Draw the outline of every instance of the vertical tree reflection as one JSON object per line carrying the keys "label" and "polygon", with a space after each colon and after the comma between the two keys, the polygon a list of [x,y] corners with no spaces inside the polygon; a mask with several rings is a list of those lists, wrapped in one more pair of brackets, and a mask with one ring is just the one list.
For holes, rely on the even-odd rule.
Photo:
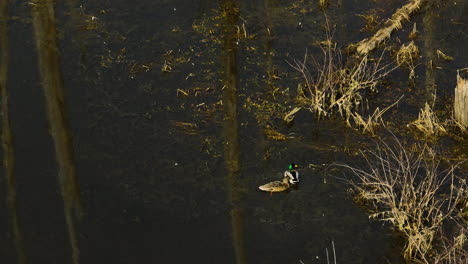
{"label": "vertical tree reflection", "polygon": [[265,26],[267,30],[268,34],[265,40],[265,44],[264,49],[265,47],[266,55],[265,66],[268,78],[268,87],[273,90],[275,89],[273,82],[274,81],[273,77],[275,73],[274,70],[273,57],[274,51],[272,46],[273,42],[272,32],[269,30],[273,28],[273,24],[271,20],[271,9],[275,6],[276,2],[271,0],[262,2],[263,10],[265,14],[264,19]]}
{"label": "vertical tree reflection", "polygon": [[233,243],[237,264],[246,263],[243,238],[243,212],[240,205],[241,195],[241,183],[239,177],[240,162],[239,159],[239,148],[237,112],[237,91],[238,83],[236,53],[236,27],[238,19],[238,9],[234,0],[222,0],[221,5],[223,17],[223,53],[222,57],[223,75],[223,103],[225,116],[223,129],[224,145],[224,153],[227,172],[227,182],[228,198],[231,208],[230,210],[233,239]]}
{"label": "vertical tree reflection", "polygon": [[9,105],[7,83],[9,54],[8,43],[8,0],[1,0],[0,3],[0,85],[1,107],[1,115],[2,119],[1,126],[1,135],[3,154],[3,165],[5,172],[6,194],[6,205],[10,214],[13,237],[18,259],[18,263],[22,264],[26,263],[26,257],[23,246],[16,209],[16,191],[15,176],[14,172],[15,162],[13,141],[13,137],[10,125],[9,116]]}
{"label": "vertical tree reflection", "polygon": [[72,259],[74,264],[79,264],[79,251],[78,242],[75,225],[75,219],[81,215],[81,210],[75,165],[74,166],[71,135],[66,115],[66,108],[64,95],[62,78],[60,70],[59,56],[55,24],[54,7],[54,2],[50,0],[37,0],[31,2],[33,17],[33,25],[35,30],[36,42],[39,58],[39,65],[46,101],[47,113],[50,126],[50,130],[54,143],[58,168],[58,175],[59,183],[64,204],[64,210],[72,254]]}
{"label": "vertical tree reflection", "polygon": [[427,101],[431,102],[434,100],[436,84],[436,79],[435,72],[433,68],[433,63],[435,59],[434,33],[434,29],[435,23],[434,24],[436,6],[440,4],[435,1],[428,1],[425,5],[425,9],[423,13],[423,18],[424,36],[423,34],[424,42],[424,56],[426,59],[426,63],[425,84]]}

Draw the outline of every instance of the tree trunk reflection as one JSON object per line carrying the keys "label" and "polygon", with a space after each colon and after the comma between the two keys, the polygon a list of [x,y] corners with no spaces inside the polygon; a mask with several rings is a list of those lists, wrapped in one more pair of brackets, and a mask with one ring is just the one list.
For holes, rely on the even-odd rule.
{"label": "tree trunk reflection", "polygon": [[238,19],[238,10],[235,1],[221,1],[222,12],[224,16],[223,31],[223,53],[222,57],[223,75],[223,104],[225,116],[224,119],[223,133],[224,153],[227,172],[227,182],[228,198],[231,208],[231,220],[233,239],[233,243],[236,259],[236,263],[241,264],[246,263],[244,246],[243,227],[243,211],[240,205],[241,197],[241,182],[239,178],[240,163],[239,158],[239,150],[237,100],[237,92],[238,82],[236,54],[236,27]]}
{"label": "tree trunk reflection", "polygon": [[74,264],[80,263],[80,254],[76,232],[75,219],[80,217],[82,212],[79,196],[79,190],[77,180],[76,171],[73,158],[72,139],[66,115],[66,109],[62,78],[60,69],[59,56],[55,24],[54,6],[54,2],[50,0],[41,1],[37,0],[30,3],[33,15],[33,25],[35,30],[36,42],[39,60],[39,66],[46,102],[47,111],[50,127],[50,132],[54,142],[57,163],[58,165],[58,175],[59,183],[64,204],[64,210],[72,254],[72,260]]}
{"label": "tree trunk reflection", "polygon": [[1,115],[2,119],[1,128],[1,135],[3,155],[3,166],[5,171],[6,195],[6,205],[9,212],[14,242],[16,250],[18,262],[20,264],[26,263],[26,257],[20,231],[16,205],[17,205],[16,180],[14,170],[15,172],[15,159],[13,141],[13,137],[10,125],[9,114],[9,96],[7,88],[8,65],[9,59],[8,36],[8,1],[2,0],[0,3],[0,82],[1,109]]}

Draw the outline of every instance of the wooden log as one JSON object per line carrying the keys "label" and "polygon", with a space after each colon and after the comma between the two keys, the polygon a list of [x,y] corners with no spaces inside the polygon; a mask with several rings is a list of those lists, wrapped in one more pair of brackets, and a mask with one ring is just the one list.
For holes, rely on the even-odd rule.
{"label": "wooden log", "polygon": [[375,48],[382,42],[389,38],[392,32],[396,29],[401,28],[404,20],[409,20],[410,15],[421,7],[422,0],[411,0],[405,5],[396,11],[392,16],[386,23],[386,26],[377,31],[374,36],[369,38],[365,39],[358,43],[356,49],[359,54],[363,55],[367,54]]}
{"label": "wooden log", "polygon": [[464,79],[464,78],[460,76],[460,72],[458,70],[457,72],[457,85],[455,89],[454,110],[455,119],[462,125],[466,128],[468,128],[468,79]]}

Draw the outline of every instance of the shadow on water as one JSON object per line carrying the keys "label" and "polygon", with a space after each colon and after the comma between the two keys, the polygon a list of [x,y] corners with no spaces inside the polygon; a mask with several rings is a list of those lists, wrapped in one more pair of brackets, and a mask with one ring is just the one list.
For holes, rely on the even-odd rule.
{"label": "shadow on water", "polygon": [[64,205],[64,210],[71,251],[72,262],[76,264],[80,263],[80,253],[76,228],[76,220],[81,218],[82,211],[79,194],[79,190],[73,156],[72,139],[66,113],[66,107],[59,58],[59,52],[57,42],[57,35],[55,26],[54,1],[32,1],[30,4],[32,9],[33,19],[33,25],[35,30],[36,44],[39,57],[39,67],[42,80],[42,84],[46,100],[46,105],[50,128],[50,132],[54,142],[56,159],[58,166],[58,178]]}
{"label": "shadow on water", "polygon": [[223,75],[223,104],[224,112],[223,135],[224,155],[227,172],[226,176],[228,185],[227,188],[228,198],[231,209],[230,208],[233,243],[236,259],[236,263],[241,264],[246,263],[243,228],[243,209],[241,205],[241,193],[242,187],[240,179],[240,166],[238,125],[237,94],[238,89],[237,58],[237,53],[235,31],[238,20],[238,9],[236,5],[236,1],[229,0],[221,1],[221,12],[224,13],[223,34],[223,53],[222,57]]}
{"label": "shadow on water", "polygon": [[15,159],[12,130],[10,126],[9,97],[7,86],[9,56],[8,45],[8,1],[1,1],[0,4],[0,83],[1,109],[1,136],[3,155],[3,164],[5,176],[6,188],[6,205],[10,214],[10,218],[12,233],[18,261],[19,264],[25,264],[27,260],[22,239],[17,212],[17,199],[15,171]]}

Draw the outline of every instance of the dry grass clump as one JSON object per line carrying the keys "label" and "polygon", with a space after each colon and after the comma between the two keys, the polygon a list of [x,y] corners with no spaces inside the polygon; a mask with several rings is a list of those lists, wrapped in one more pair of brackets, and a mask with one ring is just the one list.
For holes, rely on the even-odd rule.
{"label": "dry grass clump", "polygon": [[441,123],[429,104],[426,101],[424,108],[420,112],[417,119],[409,124],[409,126],[413,126],[423,133],[425,137],[439,136],[447,133],[447,131],[442,123]]}
{"label": "dry grass clump", "polygon": [[[378,108],[377,107],[373,114],[366,118],[358,113],[357,112],[353,113],[351,113],[353,119],[356,125],[360,128],[363,133],[367,133],[371,135],[375,135],[375,130],[379,125],[383,123],[382,116],[384,112],[385,111],[382,111]],[[349,122],[348,125],[350,125]]]}
{"label": "dry grass clump", "polygon": [[[374,113],[367,118],[364,117],[358,113],[357,112],[351,113],[351,116],[355,124],[361,129],[363,133],[367,133],[371,135],[375,135],[376,129],[376,128],[381,125],[385,123],[384,122],[382,118],[383,114],[398,103],[403,97],[402,95],[397,101],[382,110],[378,107],[374,110]],[[350,126],[352,125],[348,123],[349,127]]]}
{"label": "dry grass clump", "polygon": [[419,50],[417,46],[415,45],[414,41],[412,41],[406,45],[403,44],[400,49],[397,53],[396,56],[396,60],[398,64],[399,65],[403,65],[407,66],[410,70],[410,74],[409,78],[412,79],[415,77],[415,62],[417,59],[419,54]]}
{"label": "dry grass clump", "polygon": [[322,8],[327,8],[329,4],[329,0],[319,0],[319,6]]}
{"label": "dry grass clump", "polygon": [[456,128],[462,133],[468,133],[468,129],[459,122],[456,120],[454,116],[453,116],[449,118],[448,118],[445,123],[446,126]]}
{"label": "dry grass clump", "polygon": [[[389,222],[404,235],[406,242],[403,254],[405,259],[409,262],[424,263],[434,263],[435,258],[446,259],[445,255],[457,258],[452,263],[461,263],[460,252],[467,253],[466,228],[453,228],[456,218],[460,224],[464,221],[466,227],[466,220],[459,216],[468,209],[465,199],[468,194],[466,181],[458,178],[454,175],[454,171],[458,164],[444,171],[440,170],[439,166],[440,160],[434,151],[426,144],[421,146],[417,145],[409,151],[395,138],[396,146],[391,147],[382,141],[377,146],[377,151],[361,152],[367,162],[368,168],[364,169],[343,165],[348,168],[356,175],[358,180],[351,182],[357,191],[359,198],[367,202],[372,206],[374,211],[369,217]],[[457,240],[451,244],[446,244],[448,249],[440,251],[434,246],[435,242],[442,237],[452,237],[456,232],[445,234],[443,228],[449,226],[453,230],[458,230]]]}
{"label": "dry grass clump", "polygon": [[315,68],[315,74],[311,74],[306,65],[308,56],[306,51],[303,61],[294,60],[290,65],[304,76],[305,88],[301,84],[298,89],[298,100],[303,107],[308,109],[317,114],[318,118],[329,116],[337,112],[349,123],[357,107],[362,103],[363,99],[361,94],[366,90],[376,91],[377,84],[394,69],[382,63],[383,55],[376,59],[371,59],[365,56],[354,61],[350,61],[345,65],[342,64],[341,53],[328,35],[328,40],[321,43],[320,46],[323,57],[320,63],[312,57]]}

